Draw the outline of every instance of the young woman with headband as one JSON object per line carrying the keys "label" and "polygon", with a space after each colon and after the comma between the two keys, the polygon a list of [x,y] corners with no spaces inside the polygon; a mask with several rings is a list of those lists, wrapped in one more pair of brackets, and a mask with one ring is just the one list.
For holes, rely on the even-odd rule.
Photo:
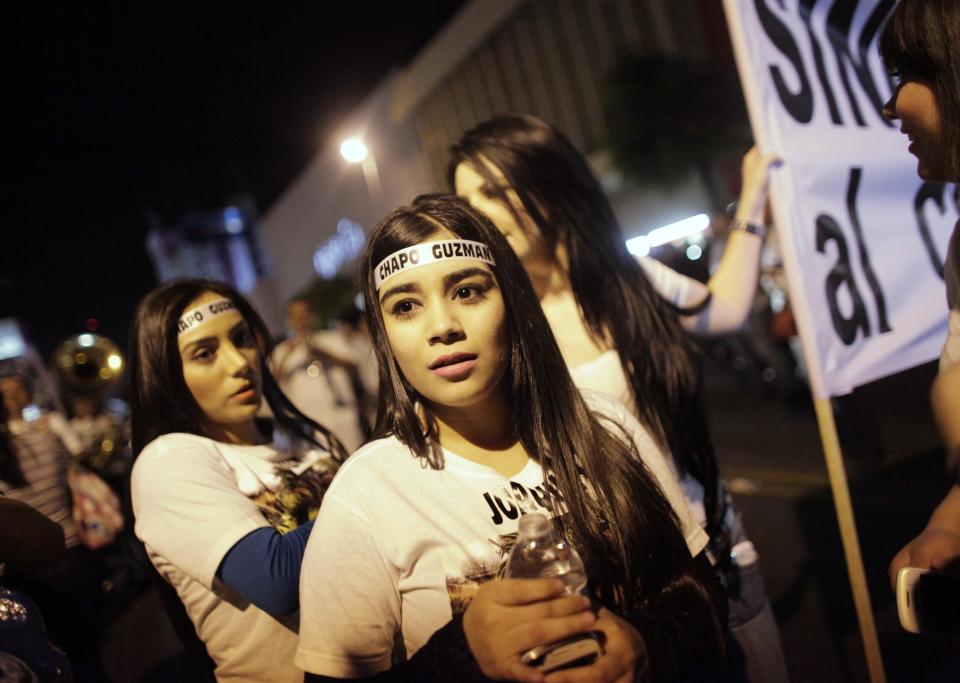
{"label": "young woman with headband", "polygon": [[700,378],[693,345],[683,330],[714,334],[738,328],[746,318],[755,291],[767,186],[767,169],[774,159],[753,150],[744,158],[742,192],[723,261],[707,286],[677,273],[649,257],[639,261],[626,251],[623,234],[607,198],[583,157],[560,131],[534,116],[502,115],[475,126],[454,147],[448,175],[451,188],[494,221],[523,264],[577,386],[609,393],[629,407],[637,419],[673,457],[691,506],[711,537],[711,556],[728,592],[731,631],[739,647],[731,660],[750,681],[786,681],[787,673],[776,626],[756,560],[756,554],[718,477],[718,468],[706,421]]}
{"label": "young woman with headband", "polygon": [[[487,676],[537,681],[543,676],[519,662],[522,652],[560,636],[541,627],[545,617],[574,612],[576,631],[599,630],[606,635],[606,652],[584,674],[600,680],[634,680],[634,674],[662,681],[702,675],[715,681],[724,660],[723,600],[703,556],[707,537],[692,518],[667,462],[651,438],[619,403],[599,395],[584,398],[572,383],[525,272],[502,235],[484,216],[455,197],[425,196],[391,214],[374,229],[362,260],[362,285],[371,335],[381,368],[378,439],[363,447],[344,465],[328,491],[305,555],[301,580],[301,632],[296,664],[319,677],[359,678],[392,672],[392,664],[418,651],[438,628],[462,623],[471,650]],[[593,617],[584,599],[491,608],[492,599],[522,588],[525,580],[497,580],[516,533],[521,512],[545,511],[584,557],[593,595],[602,607]]]}
{"label": "young woman with headband", "polygon": [[[298,580],[301,557],[323,492],[346,453],[324,427],[306,418],[284,397],[266,368],[268,331],[260,317],[243,297],[226,284],[203,280],[179,280],[154,289],[138,306],[132,330],[130,348],[132,443],[136,459],[132,474],[131,490],[136,532],[158,572],[175,590],[214,663],[218,680],[300,681],[303,675],[292,663],[297,637]],[[264,397],[274,416],[272,423],[255,418]]]}
{"label": "young woman with headband", "polygon": [[[900,122],[900,129],[910,140],[909,152],[918,159],[917,173],[925,181],[960,183],[960,52],[957,47],[960,36],[960,4],[952,0],[901,0],[889,18],[879,41],[881,56],[897,82],[895,92],[883,110],[886,118]],[[950,237],[944,270],[948,308],[948,334],[940,359],[940,371],[932,390],[933,411],[949,453],[948,467],[954,478],[954,485],[931,517],[925,530],[894,557],[890,567],[891,583],[895,584],[898,571],[907,566],[939,569],[955,563],[960,556],[960,226],[959,222]]]}

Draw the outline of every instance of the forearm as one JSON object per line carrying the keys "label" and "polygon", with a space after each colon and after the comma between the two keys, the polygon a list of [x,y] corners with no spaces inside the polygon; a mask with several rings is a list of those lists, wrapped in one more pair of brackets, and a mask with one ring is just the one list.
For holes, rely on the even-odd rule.
{"label": "forearm", "polygon": [[935,529],[960,535],[960,483],[953,485],[945,497],[933,512],[927,526],[928,529]]}
{"label": "forearm", "polygon": [[[707,284],[711,297],[709,306],[699,315],[681,319],[686,329],[701,334],[716,334],[733,331],[741,327],[749,315],[757,284],[762,236],[740,230],[732,229],[719,265]],[[741,171],[742,177],[742,188],[738,201],[734,222],[741,221],[757,225],[764,224],[770,165],[776,161],[775,156],[761,154],[756,148],[752,148],[744,158]]]}
{"label": "forearm", "polygon": [[228,586],[264,611],[277,616],[292,613],[299,608],[299,576],[304,551],[313,523],[308,523],[282,536],[271,528],[265,527],[250,533],[235,544],[226,554],[217,573],[218,577]]}
{"label": "forearm", "polygon": [[960,482],[960,433],[960,363],[941,373],[934,382],[931,392],[931,403],[934,416],[948,454],[948,466],[954,477]]}
{"label": "forearm", "polygon": [[741,231],[732,231],[728,238],[721,262],[707,284],[711,297],[710,303],[702,314],[703,321],[696,324],[693,331],[709,334],[720,334],[734,331],[742,327],[749,315],[756,290],[762,241],[760,237]]}
{"label": "forearm", "polygon": [[[491,680],[484,676],[471,653],[463,630],[462,615],[458,615],[431,636],[430,640],[408,660],[394,665],[390,669],[371,676],[353,680],[369,681],[379,683],[414,681],[442,683],[448,681],[456,681],[464,683],[480,682]],[[306,683],[325,683],[341,679],[306,673],[305,678]]]}

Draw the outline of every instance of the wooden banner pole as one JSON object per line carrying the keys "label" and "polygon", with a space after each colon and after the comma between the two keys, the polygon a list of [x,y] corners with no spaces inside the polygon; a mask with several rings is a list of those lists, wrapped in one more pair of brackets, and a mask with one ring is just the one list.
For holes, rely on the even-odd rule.
{"label": "wooden banner pole", "polygon": [[817,398],[814,402],[835,507],[853,596],[871,682],[876,683],[886,683],[886,678],[869,593],[841,450],[830,398]]}

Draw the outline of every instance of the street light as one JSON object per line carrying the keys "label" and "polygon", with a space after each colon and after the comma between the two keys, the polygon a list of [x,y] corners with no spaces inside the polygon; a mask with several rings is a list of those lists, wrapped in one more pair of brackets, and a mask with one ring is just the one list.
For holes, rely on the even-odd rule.
{"label": "street light", "polygon": [[367,148],[359,138],[350,138],[343,141],[340,147],[340,153],[344,159],[352,163],[359,163],[366,159],[368,152]]}
{"label": "street light", "polygon": [[341,156],[350,163],[360,163],[367,189],[371,199],[377,204],[381,204],[383,200],[383,192],[377,165],[373,155],[358,137],[345,139],[340,146]]}

